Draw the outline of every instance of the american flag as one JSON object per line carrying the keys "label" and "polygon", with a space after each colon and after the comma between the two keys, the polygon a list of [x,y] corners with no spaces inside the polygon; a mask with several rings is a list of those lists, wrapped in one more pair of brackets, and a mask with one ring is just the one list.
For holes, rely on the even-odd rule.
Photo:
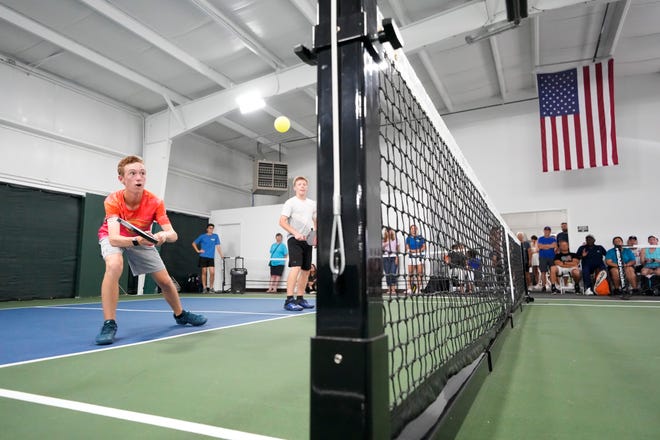
{"label": "american flag", "polygon": [[615,124],[613,58],[609,60],[559,72],[537,74],[539,97],[543,172],[589,168],[618,164]]}

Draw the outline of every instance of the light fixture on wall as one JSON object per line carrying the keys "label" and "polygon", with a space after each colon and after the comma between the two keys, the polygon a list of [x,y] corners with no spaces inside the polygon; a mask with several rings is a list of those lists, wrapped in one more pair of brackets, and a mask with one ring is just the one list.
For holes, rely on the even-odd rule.
{"label": "light fixture on wall", "polygon": [[251,91],[237,97],[236,101],[242,114],[253,112],[266,106],[266,104],[264,100],[258,91]]}

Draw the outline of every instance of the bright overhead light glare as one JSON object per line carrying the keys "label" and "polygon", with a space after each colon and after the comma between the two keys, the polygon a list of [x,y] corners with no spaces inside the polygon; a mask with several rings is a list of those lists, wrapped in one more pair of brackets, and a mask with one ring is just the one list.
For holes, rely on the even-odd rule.
{"label": "bright overhead light glare", "polygon": [[264,107],[265,107],[266,103],[261,96],[258,91],[251,91],[253,92],[248,92],[236,98],[236,101],[242,114],[253,112]]}
{"label": "bright overhead light glare", "polygon": [[509,22],[505,24],[500,26],[483,27],[478,31],[472,34],[465,37],[466,43],[471,44],[486,39],[503,32],[518,27],[519,23],[513,22]]}

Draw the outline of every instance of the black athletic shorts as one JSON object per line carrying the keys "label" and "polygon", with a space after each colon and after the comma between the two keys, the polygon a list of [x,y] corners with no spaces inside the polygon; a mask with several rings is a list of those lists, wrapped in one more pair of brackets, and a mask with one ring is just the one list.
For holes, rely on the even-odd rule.
{"label": "black athletic shorts", "polygon": [[270,266],[270,275],[273,276],[282,276],[285,267],[283,264],[281,265]]}
{"label": "black athletic shorts", "polygon": [[198,267],[202,268],[209,267],[214,267],[215,263],[213,258],[201,257],[199,257]]}
{"label": "black athletic shorts", "polygon": [[301,267],[302,270],[310,270],[312,262],[312,246],[308,244],[306,240],[299,241],[294,238],[296,237],[290,237],[287,242],[289,254],[289,267]]}

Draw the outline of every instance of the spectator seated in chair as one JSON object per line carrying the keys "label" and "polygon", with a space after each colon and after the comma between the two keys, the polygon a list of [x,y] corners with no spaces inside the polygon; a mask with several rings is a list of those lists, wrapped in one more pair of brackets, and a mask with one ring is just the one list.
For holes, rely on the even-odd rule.
{"label": "spectator seated in chair", "polygon": [[641,272],[642,280],[647,282],[646,288],[647,292],[652,290],[653,283],[652,282],[652,277],[660,275],[660,247],[656,247],[658,244],[658,238],[652,235],[648,237],[648,242],[651,247],[642,249],[641,252],[640,258],[642,265]]}
{"label": "spectator seated in chair", "polygon": [[457,243],[452,246],[452,250],[448,253],[448,261],[450,268],[450,274],[452,281],[452,283],[456,290],[462,292],[464,283],[467,277],[466,275],[467,263],[467,256],[465,253],[465,246],[459,243]]}
{"label": "spectator seated in chair", "polygon": [[573,278],[575,287],[575,293],[580,293],[579,283],[581,276],[579,267],[580,259],[578,255],[570,252],[568,241],[561,241],[559,244],[559,252],[555,255],[554,264],[550,269],[551,287],[552,294],[555,294],[559,292],[556,286],[558,282],[558,277],[569,275]]}
{"label": "spectator seated in chair", "polygon": [[622,289],[616,254],[617,247],[621,253],[622,264],[624,271],[625,278],[633,289],[632,293],[634,294],[638,292],[637,285],[637,279],[634,268],[635,264],[635,257],[632,251],[627,248],[623,248],[623,238],[618,236],[613,239],[614,248],[607,251],[606,256],[606,264],[610,272],[611,279],[614,286],[614,290],[613,295],[618,295],[622,294]]}
{"label": "spectator seated in chair", "polygon": [[604,270],[606,267],[604,262],[604,258],[606,254],[606,250],[604,247],[595,244],[595,237],[590,234],[585,237],[586,244],[579,247],[576,253],[580,258],[581,262],[582,274],[585,295],[594,295],[593,286],[592,275],[597,274],[599,270]]}

